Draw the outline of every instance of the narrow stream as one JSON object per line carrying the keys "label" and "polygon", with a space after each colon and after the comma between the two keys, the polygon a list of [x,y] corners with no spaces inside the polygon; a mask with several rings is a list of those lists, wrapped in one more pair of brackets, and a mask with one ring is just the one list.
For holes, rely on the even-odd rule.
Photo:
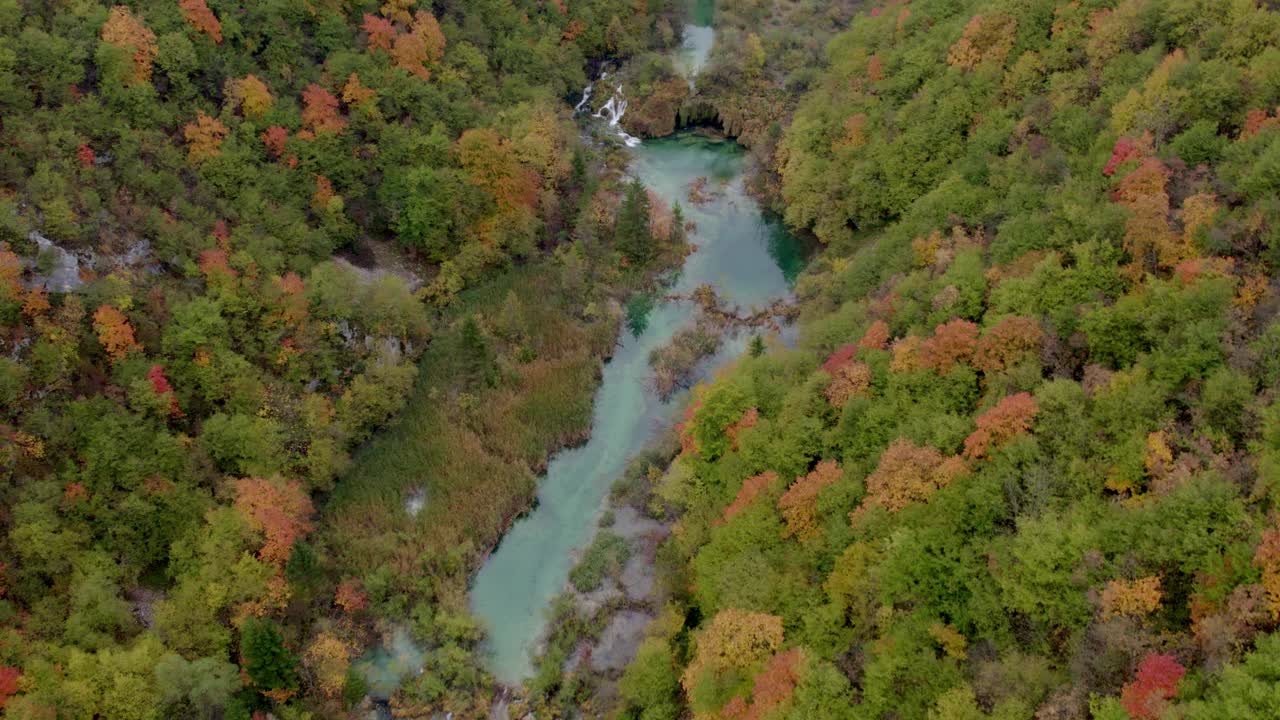
{"label": "narrow stream", "polygon": [[[607,363],[595,401],[591,437],[585,445],[557,453],[539,487],[537,508],[515,524],[478,573],[471,592],[472,610],[488,629],[491,670],[499,682],[515,685],[532,674],[531,656],[545,628],[549,602],[564,589],[576,553],[591,542],[611,484],[621,475],[629,458],[643,449],[660,429],[673,423],[683,400],[679,395],[665,404],[652,392],[648,356],[694,319],[697,312],[690,302],[658,301],[638,326],[623,331],[613,358]],[[743,305],[764,305],[771,299],[787,296],[802,262],[799,246],[777,219],[767,218],[744,190],[742,148],[733,142],[717,142],[689,132],[669,138],[646,141],[631,148],[631,170],[649,188],[670,203],[679,202],[696,227],[689,240],[698,247],[685,263],[671,292],[684,294],[705,283],[713,284],[723,299]],[[731,338],[707,367],[712,370],[743,352],[746,337]],[[688,201],[689,186],[705,176],[708,201],[698,206]],[[694,64],[705,61],[706,54],[693,50]]]}

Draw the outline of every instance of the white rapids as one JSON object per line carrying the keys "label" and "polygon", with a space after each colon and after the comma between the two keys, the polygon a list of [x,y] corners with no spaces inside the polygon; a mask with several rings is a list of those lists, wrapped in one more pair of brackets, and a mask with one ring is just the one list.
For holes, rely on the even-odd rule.
{"label": "white rapids", "polygon": [[[592,114],[592,117],[607,120],[609,126],[627,147],[637,147],[642,143],[641,139],[629,134],[619,125],[628,107],[628,101],[623,93],[623,88],[620,84],[615,87],[614,91],[605,104]],[[594,84],[588,84],[584,89],[582,98],[575,107],[575,112],[581,112],[584,108],[590,110],[590,102],[594,88]],[[603,72],[600,77],[601,82],[608,77],[608,72]]]}

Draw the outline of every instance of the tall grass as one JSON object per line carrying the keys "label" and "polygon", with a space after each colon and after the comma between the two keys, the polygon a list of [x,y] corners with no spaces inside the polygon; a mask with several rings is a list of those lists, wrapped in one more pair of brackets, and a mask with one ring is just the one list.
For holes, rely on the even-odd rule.
{"label": "tall grass", "polygon": [[[387,566],[400,589],[416,588],[455,608],[465,604],[465,580],[513,519],[533,501],[537,473],[544,467],[550,451],[585,438],[592,420],[592,401],[601,364],[616,338],[617,317],[580,318],[577,311],[585,304],[560,282],[560,267],[549,261],[515,269],[460,298],[420,361],[419,376],[405,410],[395,422],[364,446],[324,507],[324,542],[339,574],[360,576]],[[464,370],[457,350],[462,318],[473,315],[489,332],[501,369],[498,385],[463,392]],[[414,517],[404,509],[410,493],[420,489],[426,491],[426,506]]]}

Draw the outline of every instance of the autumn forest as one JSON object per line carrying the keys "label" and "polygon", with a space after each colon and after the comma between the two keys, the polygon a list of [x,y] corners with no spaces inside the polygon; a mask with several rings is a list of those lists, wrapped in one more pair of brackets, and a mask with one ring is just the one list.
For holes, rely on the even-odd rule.
{"label": "autumn forest", "polygon": [[[0,0],[0,715],[25,720],[597,717],[618,720],[1261,720],[1280,717],[1280,90],[1280,10],[1254,0]],[[612,488],[553,603],[522,683],[495,678],[490,632],[471,599],[477,574],[534,502],[556,452],[585,445],[599,422],[598,386],[627,334],[638,338],[661,301],[697,317],[649,356],[650,398],[673,412],[610,484]],[[707,245],[717,201],[749,206],[805,251],[785,296],[766,307],[732,308],[708,285],[683,298],[667,295]],[[644,183],[633,141],[682,143],[741,162],[742,184],[700,176],[673,199]],[[585,599],[642,566],[652,587],[646,601]],[[599,668],[615,616],[644,618],[616,667]],[[700,31],[715,41],[691,73],[679,54]],[[645,548],[625,537],[618,517],[651,529]]]}

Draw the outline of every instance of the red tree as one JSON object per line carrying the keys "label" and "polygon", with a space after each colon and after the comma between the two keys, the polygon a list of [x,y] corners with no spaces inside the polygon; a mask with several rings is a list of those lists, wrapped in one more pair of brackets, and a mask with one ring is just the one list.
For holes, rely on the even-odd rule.
{"label": "red tree", "polygon": [[726,507],[720,520],[721,524],[728,521],[749,507],[757,497],[763,493],[777,480],[778,476],[775,472],[771,471],[748,477],[743,483],[739,491],[732,502]]}
{"label": "red tree", "polygon": [[974,357],[975,366],[985,372],[996,372],[1006,369],[1031,356],[1038,355],[1041,339],[1043,334],[1038,323],[1034,319],[1020,316],[1009,316],[1004,318],[985,332],[978,342]]}
{"label": "red tree", "polygon": [[360,581],[352,577],[341,582],[337,587],[335,595],[335,603],[350,615],[365,609],[368,603],[368,595],[363,590]]}
{"label": "red tree", "polygon": [[858,349],[855,345],[845,345],[831,354],[823,364],[821,368],[829,374],[834,375],[838,369],[852,361]]}
{"label": "red tree", "polygon": [[977,430],[966,438],[964,454],[969,458],[981,458],[986,456],[989,451],[1016,436],[1029,430],[1033,420],[1038,411],[1038,405],[1030,394],[1024,392],[1004,397],[998,404],[977,418]]}
{"label": "red tree", "polygon": [[18,692],[19,686],[19,680],[22,674],[19,668],[10,666],[0,666],[0,709],[3,709],[11,697]]}
{"label": "red tree", "polygon": [[270,126],[260,136],[264,144],[270,153],[278,158],[283,155],[289,134],[286,128],[279,126]]}
{"label": "red tree", "polygon": [[971,359],[977,347],[980,330],[976,324],[962,319],[954,319],[936,327],[934,336],[924,341],[920,348],[920,359],[923,365],[939,372],[947,372],[957,364]]}
{"label": "red tree", "polygon": [[891,337],[890,329],[886,322],[882,320],[877,320],[868,327],[863,336],[858,343],[858,348],[866,350],[882,350],[886,348]]}
{"label": "red tree", "polygon": [[209,8],[204,0],[180,0],[179,5],[185,20],[195,29],[209,35],[217,43],[222,42],[222,37],[220,21]]}
{"label": "red tree", "polygon": [[180,408],[172,387],[164,372],[162,365],[158,364],[154,364],[150,369],[146,377],[150,381],[154,393],[159,396],[163,396],[168,394],[170,407],[170,416],[179,417],[183,414]]}
{"label": "red tree", "polygon": [[1123,137],[1117,140],[1113,148],[1113,152],[1102,173],[1109,177],[1114,175],[1120,165],[1132,159],[1140,159],[1140,153],[1139,145],[1133,138]]}
{"label": "red tree", "polygon": [[260,560],[282,567],[288,560],[295,542],[313,529],[310,519],[313,509],[310,499],[301,484],[297,480],[273,481],[257,478],[245,478],[235,481],[236,495],[235,506],[246,518],[252,527],[264,533],[264,543],[259,553]]}
{"label": "red tree", "polygon": [[324,88],[312,82],[302,93],[304,108],[302,114],[303,122],[318,134],[330,133],[335,134],[341,131],[346,125],[346,121],[338,115],[339,101],[335,96]]}
{"label": "red tree", "polygon": [[1164,654],[1148,654],[1139,666],[1135,680],[1122,688],[1121,703],[1133,720],[1155,720],[1161,716],[1169,701],[1175,694],[1177,686],[1186,671],[1173,656]]}
{"label": "red tree", "polygon": [[397,31],[391,22],[385,18],[366,13],[363,17],[363,23],[361,27],[368,36],[368,45],[371,50],[389,51],[393,44]]}

